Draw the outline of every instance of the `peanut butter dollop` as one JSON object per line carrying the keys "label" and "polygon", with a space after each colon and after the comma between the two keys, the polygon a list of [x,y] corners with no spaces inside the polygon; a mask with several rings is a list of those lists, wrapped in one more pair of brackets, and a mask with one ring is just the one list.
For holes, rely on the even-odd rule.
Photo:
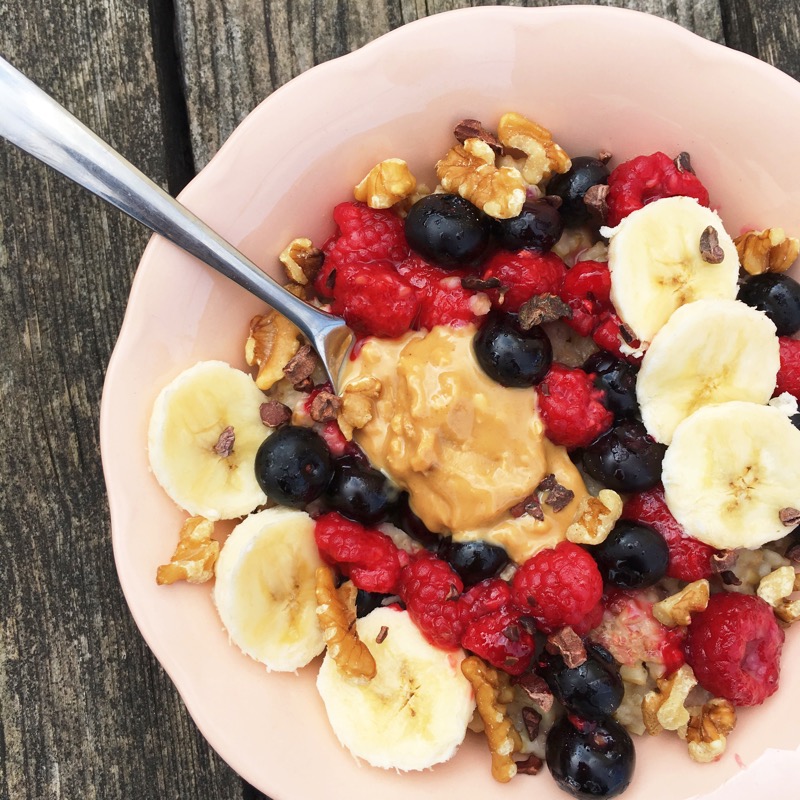
{"label": "peanut butter dollop", "polygon": [[[475,327],[452,328],[440,325],[429,332],[412,332],[397,340],[370,339],[364,343],[357,358],[345,367],[344,384],[363,376],[376,376],[382,385],[371,420],[354,436],[373,464],[409,492],[411,508],[432,532],[452,534],[455,540],[482,539],[505,547],[512,559],[520,563],[534,553],[561,542],[587,489],[564,449],[548,442],[537,410],[535,390],[502,387],[484,374],[471,349]],[[545,502],[542,506],[545,518],[542,522],[527,514],[515,519],[508,510],[533,493],[544,477],[551,473],[576,495],[562,511],[554,512]]]}

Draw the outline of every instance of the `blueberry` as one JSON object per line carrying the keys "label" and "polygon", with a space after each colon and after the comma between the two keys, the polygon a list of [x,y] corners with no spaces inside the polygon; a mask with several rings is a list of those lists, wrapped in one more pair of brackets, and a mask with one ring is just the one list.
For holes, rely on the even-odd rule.
{"label": "blueberry", "polygon": [[381,607],[383,602],[391,596],[377,592],[371,592],[360,589],[358,589],[356,597],[356,617],[359,618],[366,616],[374,610]]}
{"label": "blueberry", "polygon": [[479,364],[483,370],[490,378],[506,387],[530,387],[541,381],[549,370],[552,360],[552,348],[548,337],[540,327],[536,326],[525,332],[518,325],[516,317],[512,315],[498,315],[489,318],[473,339],[473,348]]}
{"label": "blueberry", "polygon": [[800,330],[800,283],[786,274],[772,273],[763,273],[749,278],[739,289],[738,299],[746,304],[763,312],[776,326],[778,336],[792,336]]}
{"label": "blueberry", "polygon": [[590,214],[584,202],[584,197],[588,189],[595,185],[608,183],[609,170],[603,162],[593,157],[580,156],[572,159],[572,166],[567,172],[553,177],[547,185],[547,193],[562,198],[562,204],[559,210],[564,221],[568,224],[573,225],[585,222],[590,218]]}
{"label": "blueberry", "polygon": [[641,523],[622,521],[617,523],[605,541],[591,548],[591,552],[605,581],[615,586],[627,589],[645,588],[655,584],[665,575],[669,564],[669,549],[664,538],[652,528]]}
{"label": "blueberry", "polygon": [[622,725],[612,719],[597,723],[577,721],[580,728],[564,716],[553,726],[548,735],[546,745],[546,761],[550,771],[560,788],[580,800],[591,800],[616,797],[627,788],[632,778],[635,766],[635,752],[632,740]]}
{"label": "blueberry", "polygon": [[513,251],[528,249],[548,252],[560,238],[564,228],[564,223],[558,210],[550,203],[543,199],[525,201],[520,215],[509,219],[497,220],[494,225],[494,235],[497,242],[502,248]]}
{"label": "blueberry", "polygon": [[438,551],[439,557],[447,561],[463,580],[465,586],[471,586],[485,579],[495,577],[509,562],[509,557],[505,549],[480,540],[457,542],[447,538],[442,540]]}
{"label": "blueberry", "polygon": [[790,420],[792,423],[796,428],[800,429],[800,413],[798,413],[791,416]]}
{"label": "blueberry", "polygon": [[333,470],[331,455],[323,439],[311,429],[289,425],[278,429],[260,445],[255,461],[255,472],[258,483],[269,498],[285,506],[301,508],[318,498],[325,490],[331,481]]}
{"label": "blueberry", "polygon": [[588,358],[584,365],[583,370],[596,375],[594,382],[596,386],[605,392],[604,404],[614,415],[616,419],[620,419],[638,416],[639,410],[636,394],[636,385],[638,370],[636,366],[616,357],[612,354],[605,351],[598,351]]}
{"label": "blueberry", "polygon": [[334,465],[334,473],[326,492],[327,506],[343,515],[364,525],[373,525],[384,519],[397,498],[397,491],[380,471],[376,470],[353,456],[346,456],[337,460]]}
{"label": "blueberry", "polygon": [[431,551],[436,551],[441,544],[441,536],[430,531],[416,514],[410,509],[408,493],[402,492],[392,506],[390,513],[390,519],[393,524]]}
{"label": "blueberry", "polygon": [[414,203],[405,220],[405,236],[410,247],[425,258],[441,267],[450,268],[473,264],[484,254],[490,239],[489,223],[483,213],[468,201],[456,194],[431,194]]}
{"label": "blueberry", "polygon": [[583,465],[588,474],[612,490],[625,492],[642,491],[653,487],[660,481],[662,462],[667,446],[658,443],[649,435],[641,421],[623,420],[585,449],[583,455]]}
{"label": "blueberry", "polygon": [[613,714],[619,707],[622,701],[624,692],[623,683],[615,666],[589,652],[585,663],[573,668],[567,668],[561,656],[551,654],[544,650],[539,658],[537,672],[544,678],[554,695],[570,713],[589,720],[601,720]]}

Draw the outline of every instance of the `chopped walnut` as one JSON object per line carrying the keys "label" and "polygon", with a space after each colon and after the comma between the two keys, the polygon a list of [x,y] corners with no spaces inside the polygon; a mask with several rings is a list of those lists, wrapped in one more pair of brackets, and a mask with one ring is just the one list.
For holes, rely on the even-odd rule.
{"label": "chopped walnut", "polygon": [[518,216],[526,199],[525,181],[519,171],[512,167],[495,167],[495,153],[489,145],[477,138],[465,140],[463,145],[455,145],[436,166],[436,173],[444,189],[449,192],[456,192],[494,218],[505,219]]}
{"label": "chopped walnut", "polygon": [[214,530],[214,523],[201,516],[195,516],[186,520],[181,529],[179,541],[169,564],[158,566],[156,580],[159,585],[171,584],[183,580],[193,584],[206,582],[214,576],[214,569],[220,550],[220,544],[211,538]]}
{"label": "chopped walnut", "polygon": [[258,367],[256,383],[261,390],[267,390],[284,377],[284,368],[297,352],[300,346],[299,338],[300,332],[290,321],[272,309],[267,314],[254,317],[250,324],[250,334],[245,346],[245,357],[248,365]]}
{"label": "chopped walnut", "polygon": [[379,396],[382,388],[379,380],[373,376],[363,376],[347,384],[343,389],[341,409],[338,418],[338,424],[348,442],[352,440],[354,430],[362,428],[373,418],[373,403]]}
{"label": "chopped walnut", "polygon": [[769,228],[762,231],[753,230],[737,237],[734,241],[739,257],[740,262],[745,271],[752,275],[761,274],[767,272],[785,272],[794,262],[800,253],[800,240],[787,236],[782,228]]}
{"label": "chopped walnut", "polygon": [[398,158],[391,158],[383,161],[373,167],[370,171],[354,189],[354,195],[356,200],[367,204],[370,208],[379,209],[389,208],[413,194],[416,188],[417,182],[405,161]]}
{"label": "chopped walnut", "polygon": [[527,157],[521,171],[524,178],[530,185],[535,185],[549,178],[553,173],[565,173],[571,168],[571,160],[561,147],[554,142],[550,131],[518,113],[511,112],[503,115],[498,126],[498,137],[504,146],[524,152]]}
{"label": "chopped walnut", "polygon": [[361,682],[371,680],[376,674],[376,664],[373,656],[367,647],[358,637],[355,626],[356,617],[355,604],[357,590],[354,584],[346,582],[338,591],[335,587],[333,571],[327,565],[316,569],[316,612],[328,651],[342,674],[353,681]]}
{"label": "chopped walnut", "polygon": [[790,596],[799,589],[800,577],[796,573],[793,566],[781,566],[776,569],[761,579],[757,588],[757,595],[771,606],[779,618],[785,622],[792,623],[800,619],[800,600],[790,600]]}
{"label": "chopped walnut", "polygon": [[586,496],[579,505],[572,523],[567,529],[566,534],[567,540],[576,544],[583,544],[594,545],[599,544],[606,539],[621,515],[623,506],[622,499],[614,490],[605,489],[600,491],[597,497]]}
{"label": "chopped walnut", "polygon": [[314,246],[309,238],[296,238],[283,250],[279,257],[289,279],[295,283],[303,286],[314,280],[324,262],[324,253]]}
{"label": "chopped walnut", "polygon": [[725,750],[728,736],[734,728],[736,723],[736,715],[734,706],[727,700],[720,698],[714,698],[703,705],[699,714],[692,716],[687,726],[686,737],[690,758],[699,763],[706,763],[716,760]]}
{"label": "chopped walnut", "polygon": [[705,578],[689,584],[675,594],[653,605],[652,610],[653,616],[666,627],[687,626],[691,623],[691,613],[705,610],[709,601],[709,582]]}
{"label": "chopped walnut", "polygon": [[511,688],[508,675],[492,668],[476,656],[469,656],[462,661],[461,670],[472,686],[474,691],[478,712],[483,722],[492,760],[492,776],[499,782],[508,782],[518,772],[513,757],[513,752],[521,750],[522,742],[507,713],[506,704],[510,701],[509,692]]}
{"label": "chopped walnut", "polygon": [[662,678],[657,681],[658,691],[653,691],[646,694],[642,702],[642,712],[646,730],[652,736],[663,730],[676,731],[689,722],[690,716],[689,712],[685,707],[686,699],[693,688],[698,684],[691,667],[685,664],[668,679]]}

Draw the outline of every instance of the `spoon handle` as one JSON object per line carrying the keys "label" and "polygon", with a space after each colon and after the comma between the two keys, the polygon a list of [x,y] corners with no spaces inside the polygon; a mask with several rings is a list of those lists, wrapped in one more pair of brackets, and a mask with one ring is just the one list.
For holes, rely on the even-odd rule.
{"label": "spoon handle", "polygon": [[331,351],[345,349],[349,332],[342,320],[310,306],[287,291],[86,127],[69,112],[7,62],[0,57],[0,134],[18,147],[108,202],[232,280],[289,318],[312,342],[331,373],[340,365],[329,363],[336,355]]}

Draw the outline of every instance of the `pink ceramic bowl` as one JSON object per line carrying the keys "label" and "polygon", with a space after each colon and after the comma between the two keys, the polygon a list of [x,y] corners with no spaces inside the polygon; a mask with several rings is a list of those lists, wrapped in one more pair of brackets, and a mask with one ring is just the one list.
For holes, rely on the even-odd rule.
{"label": "pink ceramic bowl", "polygon": [[[799,236],[800,158],[795,136],[800,127],[800,84],[761,62],[706,41],[670,23],[643,14],[600,7],[494,8],[444,13],[403,27],[353,54],[310,70],[273,94],[250,115],[181,197],[185,204],[268,272],[279,274],[277,255],[293,237],[304,235],[320,243],[331,231],[330,211],[374,163],[390,155],[406,158],[417,176],[432,179],[432,165],[450,146],[453,123],[466,116],[480,118],[491,127],[505,110],[517,110],[547,125],[571,155],[611,150],[616,162],[639,153],[688,151],[731,233],[745,226],[780,225]],[[149,471],[146,454],[146,423],[156,392],[180,371],[201,359],[224,359],[241,368],[248,320],[263,307],[258,301],[156,236],[149,244],[137,272],[124,325],[107,374],[101,416],[101,437],[117,567],[123,590],[141,632],[177,686],[199,728],[222,757],[247,780],[277,800],[332,796],[358,800],[448,797],[559,800],[565,796],[547,776],[517,778],[506,786],[492,782],[485,742],[472,736],[452,761],[426,773],[401,775],[357,764],[335,739],[314,686],[318,661],[296,674],[270,674],[230,646],[212,604],[209,586],[156,586],[156,565],[169,561],[184,514],[164,495]],[[789,631],[780,693],[761,708],[743,711],[728,751],[720,763],[702,766],[691,763],[676,736],[637,740],[638,767],[627,797],[651,800],[681,800],[710,792],[771,748],[795,751],[800,741],[795,709],[800,708],[800,685],[794,665],[800,658],[800,631]],[[761,773],[758,766],[737,777],[725,791],[725,798],[752,796],[748,787]],[[800,769],[799,757],[772,753],[770,764],[786,761],[795,775]]]}

